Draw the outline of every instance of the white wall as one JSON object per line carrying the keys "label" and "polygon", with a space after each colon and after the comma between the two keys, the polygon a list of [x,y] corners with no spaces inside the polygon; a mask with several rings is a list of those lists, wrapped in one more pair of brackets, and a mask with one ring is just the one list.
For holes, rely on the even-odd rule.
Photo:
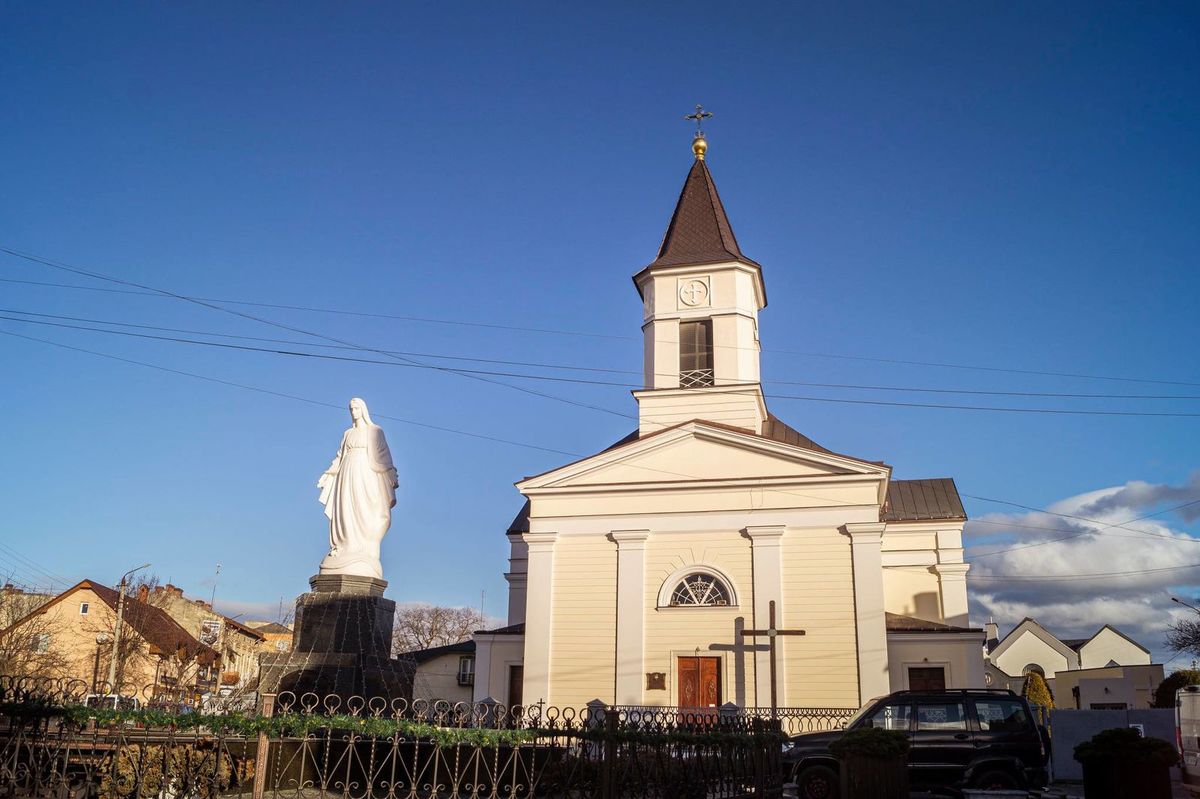
{"label": "white wall", "polygon": [[1052,647],[1034,633],[1026,629],[998,656],[993,655],[993,662],[1004,672],[1011,675],[1021,675],[1026,665],[1035,663],[1043,669],[1045,678],[1053,678],[1057,672],[1077,667],[1077,663],[1069,661],[1067,657]]}
{"label": "white wall", "polygon": [[458,679],[460,658],[465,656],[461,653],[449,653],[432,659],[417,666],[414,676],[413,691],[413,699],[430,701],[443,700],[454,703],[461,702],[471,702],[473,698],[473,686],[459,686]]}
{"label": "white wall", "polygon": [[1105,627],[1091,640],[1080,649],[1081,668],[1104,668],[1112,661],[1120,665],[1142,665],[1151,663],[1151,657],[1148,653],[1108,627]]}
{"label": "white wall", "polygon": [[888,659],[890,670],[890,691],[908,690],[908,667],[944,667],[946,674],[946,688],[987,688],[984,673],[984,662],[982,654],[983,633],[889,633],[888,638]]}

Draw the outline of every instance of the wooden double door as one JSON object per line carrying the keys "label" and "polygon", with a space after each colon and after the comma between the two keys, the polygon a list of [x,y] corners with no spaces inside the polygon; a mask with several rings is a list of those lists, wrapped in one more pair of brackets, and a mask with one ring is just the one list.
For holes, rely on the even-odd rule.
{"label": "wooden double door", "polygon": [[677,662],[678,674],[678,702],[680,708],[718,708],[721,703],[720,657],[679,657]]}

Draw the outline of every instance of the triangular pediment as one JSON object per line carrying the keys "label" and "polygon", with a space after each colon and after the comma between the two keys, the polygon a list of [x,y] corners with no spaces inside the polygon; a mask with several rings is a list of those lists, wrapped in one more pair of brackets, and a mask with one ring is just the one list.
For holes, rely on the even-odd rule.
{"label": "triangular pediment", "polygon": [[698,482],[844,478],[887,477],[887,467],[767,439],[748,431],[694,421],[600,453],[544,474],[529,478],[517,484],[520,490],[620,485],[673,484]]}

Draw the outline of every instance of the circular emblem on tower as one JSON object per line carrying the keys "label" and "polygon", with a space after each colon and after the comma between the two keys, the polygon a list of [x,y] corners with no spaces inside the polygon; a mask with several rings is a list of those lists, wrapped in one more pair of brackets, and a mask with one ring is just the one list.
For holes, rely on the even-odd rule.
{"label": "circular emblem on tower", "polygon": [[707,280],[701,279],[688,279],[680,281],[679,289],[679,300],[686,307],[698,307],[707,305],[709,300],[709,289]]}

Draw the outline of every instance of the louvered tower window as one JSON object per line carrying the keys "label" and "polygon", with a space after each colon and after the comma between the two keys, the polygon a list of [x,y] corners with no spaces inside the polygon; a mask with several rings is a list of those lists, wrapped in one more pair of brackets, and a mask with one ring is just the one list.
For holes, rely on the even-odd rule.
{"label": "louvered tower window", "polygon": [[711,320],[681,322],[679,327],[680,335],[680,388],[686,388],[714,386],[712,329]]}

